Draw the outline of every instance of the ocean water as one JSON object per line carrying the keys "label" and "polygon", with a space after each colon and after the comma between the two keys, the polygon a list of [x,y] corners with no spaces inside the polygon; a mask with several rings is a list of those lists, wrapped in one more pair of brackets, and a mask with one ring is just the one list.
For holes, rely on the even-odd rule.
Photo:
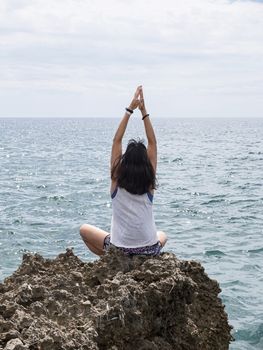
{"label": "ocean water", "polygon": [[[236,340],[230,346],[230,350],[242,350],[263,349],[263,153],[263,119],[156,119],[152,119],[158,142],[158,167],[157,172],[159,187],[155,194],[154,209],[157,228],[167,232],[169,239],[164,251],[173,251],[180,259],[193,259],[201,262],[209,275],[220,283],[222,299]],[[97,257],[89,252],[80,239],[79,228],[82,223],[91,223],[106,230],[110,230],[111,206],[109,191],[109,163],[112,139],[120,119],[0,119],[0,282],[18,267],[24,252],[37,252],[51,259],[69,247],[74,247],[74,252],[85,261],[93,260]],[[145,138],[142,121],[139,117],[132,116],[124,141],[124,148],[129,138]]]}

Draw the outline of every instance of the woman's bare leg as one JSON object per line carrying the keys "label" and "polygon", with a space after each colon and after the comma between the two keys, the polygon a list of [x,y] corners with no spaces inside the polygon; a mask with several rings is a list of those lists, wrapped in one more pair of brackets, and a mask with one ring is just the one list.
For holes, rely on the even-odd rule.
{"label": "woman's bare leg", "polygon": [[157,231],[157,236],[162,246],[163,247],[166,243],[168,238],[167,237],[166,233],[162,231]]}
{"label": "woman's bare leg", "polygon": [[80,228],[80,234],[84,242],[91,251],[95,254],[100,256],[104,254],[105,253],[103,249],[104,240],[105,238],[109,233],[95,226],[87,224],[83,224]]}

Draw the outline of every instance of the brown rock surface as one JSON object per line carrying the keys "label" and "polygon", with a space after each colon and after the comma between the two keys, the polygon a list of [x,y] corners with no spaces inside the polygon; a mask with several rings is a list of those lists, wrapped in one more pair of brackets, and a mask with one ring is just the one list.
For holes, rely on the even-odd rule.
{"label": "brown rock surface", "polygon": [[220,289],[217,282],[209,278],[200,264],[194,261],[180,261],[171,253],[163,253],[158,257],[149,257],[141,256],[127,257],[114,249],[100,259],[93,262],[83,263],[69,248],[66,253],[58,255],[54,260],[44,258],[38,254],[33,255],[25,254],[21,266],[0,285],[0,349],[10,350],[31,349],[56,350],[60,349],[115,350],[148,350],[173,350],[227,350],[231,339],[231,330],[221,300],[218,296]]}

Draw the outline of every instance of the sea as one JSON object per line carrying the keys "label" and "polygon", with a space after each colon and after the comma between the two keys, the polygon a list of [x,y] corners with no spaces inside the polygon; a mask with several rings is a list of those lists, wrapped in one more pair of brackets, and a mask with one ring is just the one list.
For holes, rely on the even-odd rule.
{"label": "sea", "polygon": [[[158,162],[157,171],[158,187],[154,196],[154,213],[157,229],[165,231],[169,237],[164,251],[174,253],[180,259],[200,261],[207,274],[218,281],[221,289],[220,296],[227,312],[235,341],[230,344],[230,350],[248,350],[263,349],[263,119],[199,118],[153,118],[152,120],[158,143]],[[0,123],[0,279],[1,283],[19,267],[24,253],[37,253],[52,259],[69,247],[84,261],[92,261],[98,258],[86,248],[79,235],[79,227],[85,222],[109,231],[111,218],[110,181],[110,170],[109,166],[112,140],[120,119],[116,118],[84,118],[80,119],[58,118],[1,118]],[[123,151],[129,139],[146,139],[142,119],[134,115],[130,120],[123,142]]]}

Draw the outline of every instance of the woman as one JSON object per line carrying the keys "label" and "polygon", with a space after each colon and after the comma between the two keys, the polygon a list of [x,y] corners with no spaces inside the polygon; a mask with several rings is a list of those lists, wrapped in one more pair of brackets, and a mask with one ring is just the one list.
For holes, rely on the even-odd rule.
{"label": "woman", "polygon": [[[162,231],[156,231],[152,208],[153,197],[156,186],[157,146],[155,135],[149,116],[147,113],[144,101],[142,86],[138,86],[135,94],[120,123],[113,140],[111,156],[111,187],[112,211],[111,234],[107,232],[89,224],[83,224],[80,228],[80,234],[84,242],[92,252],[100,256],[104,254],[109,248],[111,244],[115,246],[126,254],[159,255],[161,249],[165,244],[167,240],[166,234]],[[142,141],[130,140],[124,154],[122,154],[122,141],[130,116],[137,107],[140,109],[146,133],[148,144],[146,148]]]}

